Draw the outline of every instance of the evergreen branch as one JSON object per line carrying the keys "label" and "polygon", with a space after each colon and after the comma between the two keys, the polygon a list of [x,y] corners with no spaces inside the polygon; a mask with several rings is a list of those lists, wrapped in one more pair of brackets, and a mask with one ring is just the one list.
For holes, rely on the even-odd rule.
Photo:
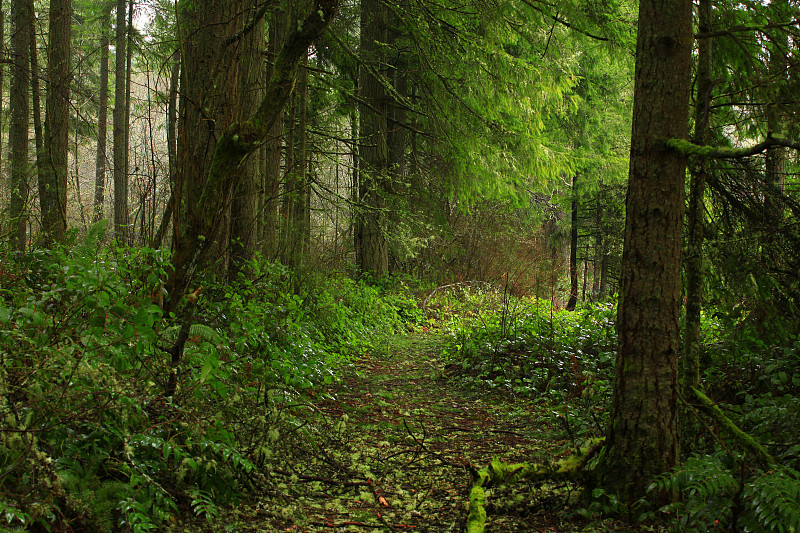
{"label": "evergreen branch", "polygon": [[759,32],[764,32],[769,29],[776,29],[794,26],[798,26],[800,24],[800,20],[796,19],[790,20],[792,21],[781,23],[773,23],[761,25],[749,26],[738,26],[720,30],[697,33],[694,35],[695,39],[702,39],[727,36],[732,37],[734,33]]}
{"label": "evergreen branch", "polygon": [[557,15],[553,15],[545,11],[541,8],[535,5],[529,0],[522,0],[526,5],[553,20],[553,21],[581,34],[593,39],[606,42],[610,41],[609,38],[593,34],[587,31],[577,27],[573,24],[562,18]]}

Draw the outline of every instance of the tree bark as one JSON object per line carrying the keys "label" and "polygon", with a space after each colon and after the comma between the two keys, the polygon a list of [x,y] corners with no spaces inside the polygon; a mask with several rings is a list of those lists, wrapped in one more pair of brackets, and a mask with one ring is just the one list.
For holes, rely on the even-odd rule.
{"label": "tree bark", "polygon": [[363,0],[361,4],[361,36],[360,49],[362,54],[359,79],[361,103],[359,107],[361,138],[359,149],[361,162],[359,173],[359,209],[356,220],[356,246],[357,266],[362,273],[369,273],[377,277],[388,275],[388,246],[386,234],[386,196],[388,184],[388,148],[387,144],[388,118],[387,94],[380,77],[385,62],[382,47],[387,40],[387,7],[379,0]]}
{"label": "tree bark", "polygon": [[116,9],[115,52],[115,85],[113,119],[113,156],[114,208],[114,238],[121,243],[128,243],[128,179],[125,162],[126,162],[128,142],[127,138],[128,128],[125,119],[127,115],[125,94],[126,86],[126,12],[127,0],[117,0]]}
{"label": "tree bark", "polygon": [[[279,218],[278,213],[281,176],[281,159],[283,135],[283,110],[281,110],[275,122],[267,135],[265,151],[265,171],[263,177],[261,198],[259,202],[260,206],[262,226],[261,236],[262,244],[262,252],[268,257],[275,257],[278,246],[278,238]],[[286,38],[287,22],[286,10],[279,10],[270,24],[268,50],[267,48],[268,65],[266,71],[266,78],[271,78],[279,52]]]}
{"label": "tree bark", "polygon": [[29,126],[30,37],[33,33],[33,0],[13,0],[11,14],[11,51],[13,58],[11,70],[9,142],[10,153],[11,189],[9,219],[11,223],[11,249],[21,251],[27,246],[28,200],[30,193],[30,173],[31,169],[28,158]]}
{"label": "tree bark", "polygon": [[190,206],[192,216],[187,219],[187,225],[181,229],[180,241],[173,256],[173,264],[167,284],[169,297],[166,307],[168,311],[176,308],[196,270],[203,262],[219,228],[219,222],[231,188],[235,186],[240,178],[240,162],[263,141],[280,115],[293,89],[300,62],[307,53],[309,47],[322,33],[334,15],[338,5],[338,0],[317,0],[305,20],[293,29],[276,60],[272,74],[264,95],[255,113],[246,121],[234,123],[220,134],[213,151],[213,155],[203,187]]}
{"label": "tree bark", "polygon": [[286,149],[286,162],[287,166],[284,190],[284,210],[285,220],[282,256],[284,264],[290,267],[297,266],[308,242],[309,230],[306,223],[308,215],[307,194],[308,185],[307,180],[307,120],[306,113],[308,82],[306,56],[301,64],[297,89],[293,95],[289,120],[289,136]]}
{"label": "tree bark", "polygon": [[104,13],[101,27],[100,50],[99,95],[97,137],[95,175],[95,186],[93,216],[93,222],[97,222],[104,218],[105,184],[107,157],[107,137],[108,103],[109,61],[109,47],[110,13]]}
{"label": "tree bark", "polygon": [[[250,156],[243,166],[241,179],[233,196],[231,210],[231,255],[229,274],[231,280],[235,279],[245,263],[252,258],[257,245],[258,231],[258,193],[261,177],[258,173],[258,159]],[[263,62],[261,57],[265,34],[264,20],[252,20],[256,5],[252,0],[248,0],[244,5],[244,11],[238,31],[250,24],[254,24],[253,30],[244,35],[240,44],[239,71],[239,86],[240,100],[237,120],[244,120],[254,112],[263,91]]]}
{"label": "tree bark", "polygon": [[678,464],[679,454],[677,414],[681,255],[686,157],[678,151],[669,149],[663,139],[687,138],[692,38],[692,4],[690,0],[640,0],[635,74],[633,122],[620,300],[617,323],[619,342],[615,371],[612,409],[605,448],[597,468],[600,483],[609,494],[617,494],[623,502],[634,502],[644,494],[653,478]]}
{"label": "tree bark", "polygon": [[47,160],[40,166],[39,181],[39,190],[42,219],[42,237],[44,245],[48,247],[65,241],[67,222],[66,188],[67,188],[69,115],[71,71],[71,0],[51,0],[49,13],[48,78],[46,105],[44,144],[44,154]]}

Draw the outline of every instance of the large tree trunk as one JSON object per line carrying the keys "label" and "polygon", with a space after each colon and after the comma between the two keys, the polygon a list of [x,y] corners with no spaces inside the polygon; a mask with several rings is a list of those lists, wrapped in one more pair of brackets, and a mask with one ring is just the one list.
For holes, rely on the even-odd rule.
{"label": "large tree trunk", "polygon": [[113,116],[113,157],[114,205],[114,238],[123,243],[128,243],[128,179],[126,165],[128,142],[128,128],[125,120],[127,115],[125,94],[126,86],[126,10],[127,0],[117,0],[116,9],[115,52],[115,92]]}
{"label": "large tree trunk", "polygon": [[100,47],[99,98],[95,175],[95,187],[93,217],[93,223],[104,218],[105,186],[107,150],[108,91],[109,65],[109,47],[110,13],[104,13],[101,30]]}
{"label": "large tree trunk", "polygon": [[665,139],[687,137],[692,38],[692,4],[690,0],[640,0],[632,136],[621,288],[617,325],[619,345],[615,371],[613,402],[605,449],[597,469],[600,483],[609,493],[616,494],[625,502],[633,502],[643,495],[654,477],[674,467],[679,462],[678,425],[677,416],[681,254],[684,201],[685,156],[666,147]]}
{"label": "large tree trunk", "polygon": [[384,69],[383,46],[387,41],[387,31],[388,9],[380,0],[361,0],[361,37],[360,48],[362,55],[359,80],[361,103],[359,107],[361,136],[360,153],[361,165],[359,175],[359,211],[356,221],[356,247],[357,265],[361,272],[370,273],[378,277],[388,274],[388,246],[386,234],[386,198],[388,186],[388,154],[387,137],[388,97],[383,84],[379,77]]}
{"label": "large tree trunk", "polygon": [[[206,258],[210,243],[215,239],[226,202],[241,176],[239,163],[263,141],[280,115],[293,89],[300,62],[308,52],[308,48],[321,34],[332,18],[338,5],[337,0],[317,0],[304,21],[293,29],[276,60],[272,74],[264,95],[255,113],[247,121],[235,123],[221,133],[213,148],[213,153],[206,177],[200,190],[190,196],[188,208],[191,215],[180,229],[179,241],[173,256],[173,267],[167,282],[169,298],[166,304],[167,310],[175,310],[196,270]],[[189,51],[191,43],[187,42],[184,51],[184,64],[188,67],[192,59],[198,58],[196,50]],[[196,128],[208,128],[199,114],[200,109],[195,109]],[[183,129],[188,127],[189,113],[182,113]],[[186,76],[182,85],[188,88],[191,80]]]}
{"label": "large tree trunk", "polygon": [[[231,256],[229,277],[234,279],[245,263],[252,258],[257,245],[258,231],[258,193],[261,177],[258,172],[258,159],[252,156],[243,164],[242,177],[233,196],[231,210]],[[240,100],[237,120],[244,120],[254,112],[263,92],[263,65],[262,54],[265,35],[265,26],[262,17],[254,12],[256,2],[248,0],[244,4],[244,11],[239,30],[250,24],[254,25],[252,30],[241,38],[239,63],[239,84]],[[253,16],[258,16],[259,20],[254,20]]]}
{"label": "large tree trunk", "polygon": [[11,70],[9,143],[10,147],[11,189],[9,219],[11,223],[11,249],[23,251],[27,245],[28,201],[30,190],[30,166],[28,158],[29,124],[30,37],[33,33],[33,0],[13,0],[11,15],[11,51],[13,59]]}
{"label": "large tree trunk", "polygon": [[292,97],[289,118],[289,135],[286,148],[286,175],[284,189],[284,211],[285,223],[283,237],[282,261],[291,268],[297,266],[308,241],[308,229],[306,222],[308,213],[307,196],[307,157],[306,144],[307,128],[306,113],[308,81],[307,70],[307,57],[302,61],[297,88]]}
{"label": "large tree trunk", "polygon": [[49,14],[48,79],[46,105],[44,144],[44,153],[47,160],[40,166],[39,183],[40,204],[42,215],[42,235],[45,246],[51,246],[56,243],[63,243],[66,237],[67,217],[66,190],[67,186],[68,142],[71,69],[70,59],[71,47],[71,0],[51,0]]}

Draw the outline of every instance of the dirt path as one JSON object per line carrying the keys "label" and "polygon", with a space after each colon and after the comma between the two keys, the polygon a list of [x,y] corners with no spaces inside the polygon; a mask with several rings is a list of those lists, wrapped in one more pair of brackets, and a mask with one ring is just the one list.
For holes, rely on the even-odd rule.
{"label": "dirt path", "polygon": [[[327,421],[328,435],[316,434],[307,427],[297,432],[292,443],[295,466],[269,474],[275,489],[261,511],[258,530],[293,531],[423,531],[428,532],[461,531],[464,525],[472,468],[485,466],[494,456],[507,461],[542,460],[546,441],[550,447],[556,437],[547,421],[533,420],[531,404],[506,397],[499,399],[481,391],[470,391],[461,386],[441,359],[442,335],[418,333],[388,340],[385,345],[354,362],[349,377],[320,394],[315,406]],[[536,487],[521,487],[517,509],[490,509],[490,532],[551,530],[552,520],[542,520],[542,513],[553,510],[553,500],[539,502]],[[276,498],[284,503],[277,509]]]}

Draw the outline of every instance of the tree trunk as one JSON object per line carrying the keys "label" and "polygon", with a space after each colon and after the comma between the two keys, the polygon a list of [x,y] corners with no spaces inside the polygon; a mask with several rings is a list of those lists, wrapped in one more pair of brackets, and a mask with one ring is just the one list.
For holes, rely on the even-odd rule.
{"label": "tree trunk", "polygon": [[99,100],[95,176],[95,187],[93,217],[93,223],[104,218],[105,186],[107,150],[108,93],[110,13],[104,13],[102,22],[100,44]]}
{"label": "tree trunk", "polygon": [[[241,179],[232,199],[231,214],[231,255],[229,276],[232,281],[246,262],[252,258],[257,245],[258,191],[261,177],[258,173],[258,158],[250,156],[243,166]],[[249,24],[254,24],[253,30],[243,36],[240,46],[239,69],[240,100],[237,120],[244,120],[254,112],[263,92],[263,62],[261,56],[265,33],[263,20],[253,20],[255,4],[252,0],[248,0],[245,5],[239,31]]]}
{"label": "tree trunk", "polygon": [[570,280],[570,296],[568,302],[564,308],[569,311],[574,311],[577,305],[578,293],[577,244],[578,246],[578,208],[577,185],[578,175],[574,174],[572,182],[571,219],[570,248],[569,268]]}
{"label": "tree trunk", "polygon": [[[283,133],[283,110],[281,109],[275,122],[267,135],[266,143],[265,166],[260,204],[262,225],[261,237],[262,241],[262,252],[268,257],[274,257],[277,251],[279,220],[278,212],[281,177],[281,160]],[[285,9],[277,12],[273,20],[270,24],[269,35],[269,42],[267,51],[268,63],[266,74],[267,79],[271,78],[278,54],[286,38],[287,14]]]}
{"label": "tree trunk", "polygon": [[[167,105],[166,132],[168,163],[168,178],[171,188],[171,193],[157,231],[151,244],[152,248],[156,249],[161,248],[164,237],[171,222],[175,222],[174,215],[180,209],[175,209],[180,197],[179,186],[176,175],[177,161],[177,104],[179,80],[181,69],[180,50],[176,50],[174,54],[170,78],[169,92]],[[173,227],[178,227],[176,222]]]}
{"label": "tree trunk", "polygon": [[36,163],[35,167],[38,181],[38,176],[41,172],[42,167],[47,159],[44,153],[44,132],[43,123],[41,114],[42,108],[41,104],[39,80],[42,75],[40,71],[38,61],[37,32],[34,19],[33,31],[29,34],[30,44],[30,75],[31,103],[33,119],[35,148],[36,152]]}
{"label": "tree trunk", "polygon": [[114,238],[121,243],[128,243],[128,178],[125,164],[126,160],[128,143],[127,139],[128,129],[125,119],[127,115],[125,94],[126,82],[126,0],[117,0],[116,9],[115,52],[115,87],[113,117],[113,157],[114,205]]}
{"label": "tree trunk", "polygon": [[[705,214],[704,202],[707,162],[705,158],[697,158],[691,169],[690,193],[687,216],[687,254],[684,267],[685,271],[686,287],[685,322],[681,371],[681,383],[684,390],[689,391],[700,386],[700,369],[701,313],[703,301],[703,237]],[[712,38],[698,39],[698,57],[694,117],[695,129],[692,141],[700,146],[705,145],[710,117],[710,109],[712,82]],[[712,15],[711,0],[699,0],[698,9],[698,33],[711,33]]]}
{"label": "tree trunk", "polygon": [[387,40],[387,7],[379,0],[363,0],[361,4],[361,36],[360,49],[362,54],[359,80],[361,103],[359,107],[361,137],[360,152],[361,166],[359,174],[359,211],[356,221],[356,245],[357,265],[360,271],[379,277],[388,274],[388,245],[386,235],[386,194],[388,186],[388,168],[387,125],[388,109],[386,91],[379,77],[384,69],[383,45]]}
{"label": "tree trunk", "polygon": [[[293,89],[300,62],[308,52],[308,48],[321,34],[332,18],[337,8],[337,0],[317,0],[304,21],[295,27],[277,57],[271,78],[256,112],[247,121],[235,123],[221,133],[216,142],[207,174],[201,189],[191,196],[188,207],[191,216],[187,217],[187,224],[181,227],[181,232],[173,259],[173,267],[167,282],[169,297],[166,307],[168,311],[175,310],[191,280],[194,273],[206,258],[210,243],[214,241],[226,202],[241,176],[239,169],[240,162],[263,141],[280,115]],[[191,42],[186,41],[184,51],[184,63],[187,67],[198,58],[196,50],[190,51]],[[194,109],[197,127],[209,128],[199,116],[200,109]],[[187,128],[191,115],[182,112],[183,129]],[[183,81],[193,81],[187,75]],[[181,85],[189,88],[189,83]],[[208,10],[207,4],[201,7]],[[198,31],[196,38],[201,39]]]}
{"label": "tree trunk", "polygon": [[282,255],[284,264],[290,267],[297,266],[305,247],[307,231],[306,225],[307,209],[307,181],[306,125],[307,85],[307,58],[304,58],[301,65],[297,89],[293,95],[290,106],[289,127],[289,136],[286,149],[286,174],[284,190],[284,214],[285,220]]}
{"label": "tree trunk", "polygon": [[21,251],[27,247],[28,201],[30,191],[30,173],[31,169],[28,158],[29,122],[30,39],[33,34],[33,0],[16,0],[12,3],[11,18],[11,50],[13,63],[11,69],[9,142],[10,151],[11,189],[9,218],[11,223],[11,249]]}
{"label": "tree trunk", "polygon": [[45,247],[65,241],[67,224],[66,199],[68,164],[68,144],[71,67],[70,63],[71,45],[71,0],[51,0],[49,14],[48,79],[46,105],[44,144],[44,153],[47,159],[40,168],[39,181],[39,189],[42,218],[42,236]]}
{"label": "tree trunk", "polygon": [[690,0],[640,0],[630,168],[626,205],[626,221],[618,318],[619,345],[615,371],[613,401],[605,448],[596,470],[601,485],[609,494],[617,494],[623,502],[634,502],[643,495],[654,477],[678,464],[679,456],[677,411],[682,224],[684,205],[685,156],[666,147],[665,139],[687,137],[692,38],[692,4]]}
{"label": "tree trunk", "polygon": [[604,208],[604,185],[601,181],[598,186],[595,214],[595,231],[593,275],[592,290],[592,295],[595,301],[598,301],[605,297],[603,289],[602,279],[604,259],[605,255],[604,240],[603,212]]}

